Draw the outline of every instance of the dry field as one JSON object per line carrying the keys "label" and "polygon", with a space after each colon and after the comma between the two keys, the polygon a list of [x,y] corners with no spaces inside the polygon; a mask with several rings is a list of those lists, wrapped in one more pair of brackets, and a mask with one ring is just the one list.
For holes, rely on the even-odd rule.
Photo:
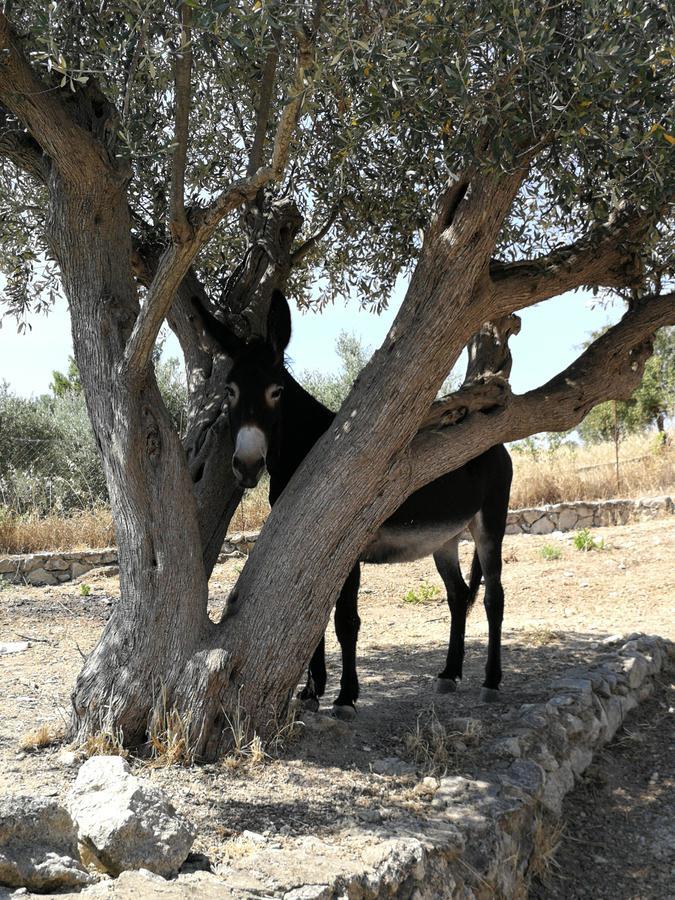
{"label": "dry field", "polygon": [[[573,500],[652,496],[675,493],[675,444],[671,436],[667,445],[660,445],[655,434],[632,436],[621,444],[620,481],[618,489],[614,464],[614,444],[605,443],[583,448],[562,447],[554,451],[513,452],[514,478],[510,505],[512,509]],[[28,553],[49,550],[94,549],[114,545],[114,533],[110,511],[107,507],[82,512],[69,517],[18,517],[0,507],[0,554]],[[268,481],[265,477],[255,490],[247,491],[230,524],[230,532],[258,530],[269,514]]]}
{"label": "dry field", "polygon": [[[481,746],[503,730],[505,719],[523,703],[544,700],[552,677],[577,665],[592,665],[601,636],[639,631],[675,637],[675,517],[620,527],[593,530],[606,549],[580,553],[572,544],[572,536],[546,537],[515,536],[506,538],[504,577],[506,596],[503,701],[499,704],[479,704],[478,694],[485,657],[486,623],[479,603],[468,622],[466,678],[459,694],[442,696],[433,693],[433,677],[442,667],[447,645],[448,617],[440,580],[430,559],[407,565],[363,566],[359,655],[362,692],[357,719],[351,726],[324,718],[325,727],[303,729],[267,759],[251,752],[207,766],[156,768],[137,758],[134,769],[163,787],[200,829],[194,850],[207,855],[216,871],[257,892],[273,857],[287,859],[289,865],[315,866],[318,881],[328,863],[326,847],[347,858],[353,851],[357,823],[361,841],[377,846],[378,828],[423,818],[430,799],[415,790],[415,774],[377,775],[377,762],[394,756],[416,765],[418,774],[435,769],[474,775],[484,765]],[[667,863],[675,788],[672,763],[674,697],[665,683],[647,706],[638,708],[601,761],[592,767],[566,806],[566,826],[558,856],[563,868],[535,895],[542,898],[666,899],[672,896]],[[5,587],[0,593],[0,641],[29,640],[27,651],[0,658],[0,791],[28,791],[63,797],[77,771],[61,762],[59,744],[35,752],[26,747],[25,736],[46,724],[48,736],[58,731],[67,714],[69,688],[114,604],[118,589],[116,579],[90,573],[77,582],[54,588]],[[212,581],[213,612],[218,613],[242,563],[232,559],[216,569]],[[413,736],[435,718],[442,726],[443,741],[432,757]],[[330,635],[328,701],[336,692],[338,675],[336,645]],[[545,560],[542,549],[555,545],[558,559]],[[432,598],[419,603],[403,602],[407,593]],[[263,833],[273,853],[255,843]],[[465,543],[462,560],[465,566],[472,548]]]}

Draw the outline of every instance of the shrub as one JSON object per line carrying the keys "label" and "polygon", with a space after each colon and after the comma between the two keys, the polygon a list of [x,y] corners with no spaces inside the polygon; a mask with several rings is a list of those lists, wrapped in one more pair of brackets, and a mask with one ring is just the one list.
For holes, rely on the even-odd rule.
{"label": "shrub", "polygon": [[586,552],[594,550],[601,550],[605,549],[604,540],[597,541],[593,536],[588,528],[585,528],[575,533],[573,539],[573,543],[576,549],[582,551]]}

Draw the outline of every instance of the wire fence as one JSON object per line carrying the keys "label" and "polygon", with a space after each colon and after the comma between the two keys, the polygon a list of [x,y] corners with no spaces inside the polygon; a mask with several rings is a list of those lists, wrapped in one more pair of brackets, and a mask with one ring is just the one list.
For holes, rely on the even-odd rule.
{"label": "wire fence", "polygon": [[108,496],[101,461],[92,442],[75,441],[70,442],[53,438],[34,438],[3,432],[0,448],[0,504],[6,512],[15,515],[65,515],[77,511],[91,509],[107,502]]}

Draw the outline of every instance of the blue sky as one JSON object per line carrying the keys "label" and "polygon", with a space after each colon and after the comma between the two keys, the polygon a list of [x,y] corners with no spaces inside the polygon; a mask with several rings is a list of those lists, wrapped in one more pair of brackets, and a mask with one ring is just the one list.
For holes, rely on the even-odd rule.
{"label": "blue sky", "polygon": [[[606,309],[594,302],[590,292],[576,291],[522,312],[521,334],[511,340],[514,362],[511,382],[516,392],[522,392],[543,383],[571,362],[578,354],[580,345],[590,332],[619,319],[623,305],[616,303]],[[65,370],[72,347],[67,304],[61,299],[49,315],[32,317],[30,330],[18,335],[13,318],[5,318],[0,331],[0,382],[7,381],[15,393],[25,396],[40,394],[48,391],[53,369]],[[405,286],[401,283],[395,291],[389,309],[379,316],[360,310],[357,303],[337,304],[326,309],[322,314],[293,312],[293,337],[288,351],[295,374],[305,369],[335,370],[339,362],[335,352],[335,339],[341,330],[353,331],[374,350],[381,343],[401,302]],[[171,334],[165,350],[170,355],[179,356],[178,344]]]}

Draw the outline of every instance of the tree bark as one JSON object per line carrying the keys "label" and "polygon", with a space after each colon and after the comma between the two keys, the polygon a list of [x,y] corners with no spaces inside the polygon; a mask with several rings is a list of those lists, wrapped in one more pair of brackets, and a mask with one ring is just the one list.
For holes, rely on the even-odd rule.
{"label": "tree bark", "polygon": [[79,675],[73,695],[73,736],[79,739],[108,725],[120,730],[129,744],[145,740],[152,703],[189,664],[214,629],[206,614],[207,584],[201,556],[196,504],[181,445],[167,415],[151,372],[137,381],[120,377],[125,348],[139,311],[131,269],[130,227],[124,183],[112,178],[100,185],[95,201],[86,186],[83,191],[55,176],[50,182],[49,241],[61,268],[64,287],[70,302],[75,353],[89,412],[108,481],[120,561],[120,598],[98,644]]}

